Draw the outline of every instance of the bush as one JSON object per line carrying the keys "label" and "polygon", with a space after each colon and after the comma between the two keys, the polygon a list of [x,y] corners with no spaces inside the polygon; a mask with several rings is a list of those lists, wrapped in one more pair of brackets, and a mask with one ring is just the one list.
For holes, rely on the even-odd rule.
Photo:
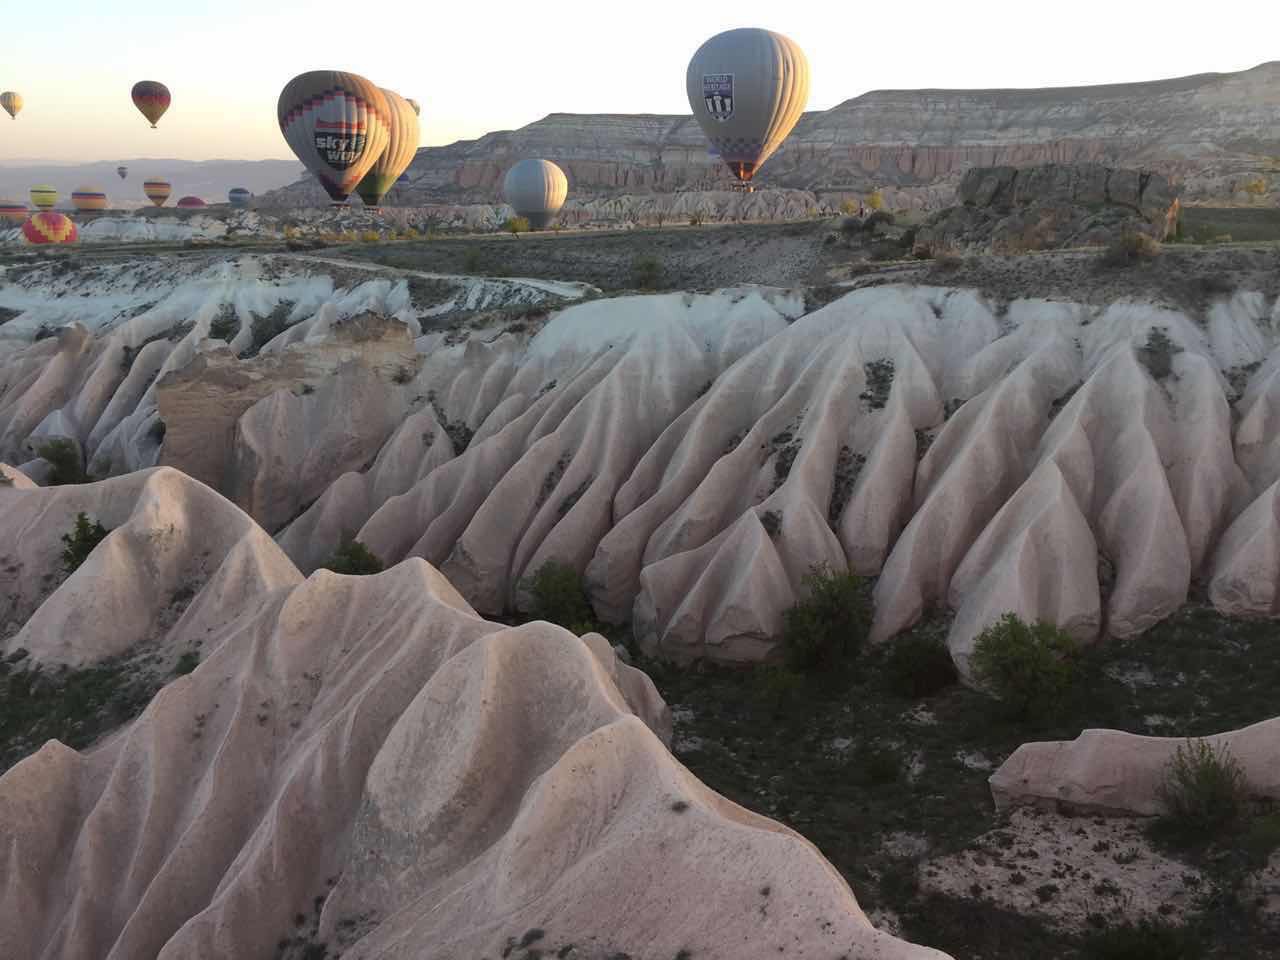
{"label": "bush", "polygon": [[582,577],[573,567],[559,561],[548,560],[525,583],[532,600],[532,612],[535,618],[555,623],[579,635],[596,629],[594,614],[589,602]]}
{"label": "bush", "polygon": [[885,675],[891,690],[896,695],[912,699],[919,699],[933,695],[957,682],[958,675],[949,650],[939,638],[917,634],[910,634],[893,642],[885,663]]}
{"label": "bush", "polygon": [[36,448],[37,455],[48,462],[51,467],[48,477],[48,485],[52,486],[84,483],[86,479],[78,446],[72,440],[59,438],[47,441]]}
{"label": "bush", "polygon": [[650,255],[641,255],[634,259],[631,266],[631,274],[632,284],[636,289],[649,290],[656,290],[660,286],[662,274],[662,265],[658,259]]}
{"label": "bush", "polygon": [[858,210],[858,204],[851,199],[845,199],[840,204],[839,209],[841,213],[847,215],[847,216],[856,214]]}
{"label": "bush", "polygon": [[1267,186],[1266,181],[1260,176],[1258,176],[1246,181],[1242,186],[1243,191],[1252,197],[1257,198],[1264,196],[1267,192]]}
{"label": "bush", "polygon": [[514,235],[530,231],[530,224],[528,219],[524,217],[516,216],[510,218],[503,222],[502,229]]}
{"label": "bush", "polygon": [[370,243],[375,243],[381,241],[381,236],[377,230],[365,230],[360,235],[361,242]]}
{"label": "bush", "polygon": [[975,678],[1000,700],[1008,714],[1015,719],[1050,720],[1058,713],[1082,676],[1078,646],[1070,636],[1053,624],[1042,622],[1029,625],[1012,613],[1007,613],[994,625],[983,631],[977,638],[970,660]]}
{"label": "bush", "polygon": [[1148,920],[1138,923],[1119,926],[1091,935],[1084,944],[1082,953],[1084,960],[1197,960],[1204,952],[1191,931],[1175,927],[1158,925]]}
{"label": "bush", "polygon": [[1105,267],[1114,268],[1132,266],[1142,261],[1152,259],[1161,253],[1161,245],[1155,238],[1141,231],[1126,229],[1105,249],[1100,262]]}
{"label": "bush", "polygon": [[464,253],[463,258],[463,268],[465,273],[470,274],[476,274],[480,272],[482,261],[482,255],[479,249],[472,247],[468,247]]}
{"label": "bush", "polygon": [[174,674],[180,676],[190,674],[199,664],[199,654],[192,651],[187,651],[180,656],[175,665]]}
{"label": "bush", "polygon": [[699,226],[703,224],[704,220],[703,214],[696,212],[689,215],[689,226]]}
{"label": "bush", "polygon": [[882,209],[884,205],[883,195],[878,188],[867,195],[865,202],[865,206],[873,211],[878,211]]}
{"label": "bush", "polygon": [[758,699],[762,702],[770,705],[774,715],[778,715],[799,702],[804,689],[804,676],[782,665],[757,666],[754,676]]}
{"label": "bush", "polygon": [[93,550],[107,535],[109,531],[99,522],[90,520],[87,514],[79,512],[71,532],[63,535],[61,539],[65,546],[61,554],[62,561],[65,572],[68,576],[75,572],[89,556]]}
{"label": "bush", "polygon": [[363,544],[357,540],[345,538],[333,556],[320,566],[335,573],[356,576],[371,575],[381,572],[384,568],[383,562]]}
{"label": "bush", "polygon": [[805,597],[785,612],[782,644],[792,665],[798,669],[836,673],[848,665],[858,652],[865,637],[869,622],[865,593],[860,578],[848,571],[832,571],[824,564],[813,567],[804,579]]}
{"label": "bush", "polygon": [[1166,767],[1158,795],[1166,809],[1164,828],[1168,833],[1194,840],[1211,837],[1241,823],[1247,812],[1247,784],[1243,769],[1225,746],[1216,749],[1203,739],[1189,740],[1180,745]]}

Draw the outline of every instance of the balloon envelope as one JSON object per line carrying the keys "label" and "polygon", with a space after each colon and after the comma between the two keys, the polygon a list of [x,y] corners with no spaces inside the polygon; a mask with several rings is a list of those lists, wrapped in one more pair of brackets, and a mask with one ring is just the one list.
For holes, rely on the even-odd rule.
{"label": "balloon envelope", "polygon": [[57,190],[53,186],[47,185],[39,185],[31,188],[29,195],[33,205],[42,210],[47,210],[52,208],[56,203],[58,196]]}
{"label": "balloon envelope", "polygon": [[176,206],[185,209],[198,208],[206,206],[205,202],[199,197],[190,195],[182,197],[178,200]]}
{"label": "balloon envelope", "polygon": [[228,196],[228,200],[231,205],[235,207],[247,207],[253,195],[249,190],[240,187],[230,189]]}
{"label": "balloon envelope", "polygon": [[528,219],[532,228],[537,229],[548,226],[565,201],[568,188],[566,175],[555,163],[542,159],[527,159],[519,162],[508,171],[504,180],[504,196],[518,215]]}
{"label": "balloon envelope", "polygon": [[7,220],[14,222],[22,222],[26,220],[28,213],[26,204],[20,202],[8,200],[0,200],[0,219]]}
{"label": "balloon envelope", "polygon": [[356,191],[367,206],[377,206],[399,177],[413,161],[419,145],[420,129],[417,115],[408,101],[391,90],[382,89],[388,103],[389,135],[387,146],[357,186]]}
{"label": "balloon envelope", "polygon": [[126,179],[128,171],[128,167],[124,165],[117,166],[116,172],[121,179]]}
{"label": "balloon envelope", "polygon": [[809,69],[805,55],[792,40],[773,32],[750,27],[723,32],[706,41],[695,53],[688,66],[686,76],[687,95],[696,120],[723,161],[740,181],[746,182],[777,149],[802,115],[808,95]]}
{"label": "balloon envelope", "polygon": [[137,82],[133,87],[131,93],[134,104],[155,129],[157,123],[170,106],[171,96],[167,87],[163,84],[156,81],[144,81]]}
{"label": "balloon envelope", "polygon": [[58,244],[75,242],[77,238],[77,231],[74,223],[65,214],[54,212],[39,212],[24,223],[22,229],[25,239],[31,244]]}
{"label": "balloon envelope", "polygon": [[91,186],[76,187],[71,196],[72,202],[77,210],[86,211],[105,210],[108,205],[108,197],[105,192]]}
{"label": "balloon envelope", "polygon": [[420,102],[413,98],[405,98],[408,103],[412,108],[415,114],[416,115],[420,116],[421,110]]}
{"label": "balloon envelope", "polygon": [[173,187],[170,182],[160,179],[147,179],[143,185],[143,192],[157,207],[162,206],[170,195]]}
{"label": "balloon envelope", "polygon": [[0,94],[0,104],[14,120],[23,107],[23,99],[21,95],[14,91],[6,91]]}
{"label": "balloon envelope", "polygon": [[282,91],[278,101],[278,122],[285,139],[298,158],[319,181],[334,202],[342,203],[379,159],[389,142],[390,108],[382,91],[364,77],[342,71],[312,71],[293,78]]}

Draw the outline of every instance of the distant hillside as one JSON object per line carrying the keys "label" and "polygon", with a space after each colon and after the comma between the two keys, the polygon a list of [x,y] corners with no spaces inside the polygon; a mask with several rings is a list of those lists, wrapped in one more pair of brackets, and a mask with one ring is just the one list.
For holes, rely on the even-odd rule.
{"label": "distant hillside", "polygon": [[[264,160],[260,161],[226,160],[193,161],[164,159],[125,159],[73,165],[42,164],[0,165],[0,198],[26,200],[30,186],[47,183],[57,187],[61,196],[60,206],[69,206],[70,192],[81,185],[95,186],[107,192],[115,208],[126,209],[149,204],[142,192],[142,182],[149,177],[162,177],[173,183],[173,201],[183,195],[196,195],[209,202],[223,202],[230,187],[241,186],[260,194],[293,182],[303,173],[304,168],[296,160]],[[115,169],[122,164],[129,168],[127,179],[121,181]]]}
{"label": "distant hillside", "polygon": [[[1184,182],[1188,199],[1241,197],[1243,181],[1262,175],[1270,190],[1280,191],[1280,61],[1237,73],[1200,75],[1141,83],[1019,90],[886,90],[869,92],[826,111],[806,113],[785,146],[762,169],[763,184],[825,192],[860,191],[886,186],[905,203],[930,207],[946,200],[962,172],[970,166],[1086,161],[1156,170]],[[409,172],[410,185],[398,188],[392,200],[407,205],[496,201],[505,170],[519,158],[540,155],[564,167],[577,197],[715,187],[727,178],[708,155],[703,134],[689,115],[579,115],[556,113],[520,129],[420,150]],[[266,198],[287,205],[322,203],[326,198],[313,181],[305,179]]]}

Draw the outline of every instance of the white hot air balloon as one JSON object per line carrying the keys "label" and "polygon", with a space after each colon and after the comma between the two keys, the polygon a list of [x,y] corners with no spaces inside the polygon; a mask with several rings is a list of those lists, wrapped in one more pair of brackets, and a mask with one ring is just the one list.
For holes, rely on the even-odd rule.
{"label": "white hot air balloon", "polygon": [[517,163],[507,172],[504,182],[504,197],[518,215],[528,219],[532,229],[540,229],[549,226],[567,198],[568,184],[565,174],[555,163],[542,159],[526,159]]}
{"label": "white hot air balloon", "polygon": [[706,41],[693,56],[686,71],[687,96],[695,117],[721,160],[744,185],[749,182],[763,163],[776,151],[802,115],[808,97],[809,71],[807,60],[798,46],[785,36],[763,29],[743,28],[720,33]]}

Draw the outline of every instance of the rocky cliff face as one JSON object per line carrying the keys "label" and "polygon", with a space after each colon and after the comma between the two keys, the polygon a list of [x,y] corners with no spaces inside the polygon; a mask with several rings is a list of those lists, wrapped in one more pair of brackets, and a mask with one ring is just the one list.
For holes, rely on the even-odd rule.
{"label": "rocky cliff face", "polygon": [[[807,189],[821,194],[891,186],[929,206],[949,203],[951,189],[968,167],[1091,162],[1148,169],[1184,181],[1187,199],[1230,197],[1245,179],[1258,176],[1280,188],[1280,168],[1271,158],[1280,155],[1280,64],[1279,60],[1234,74],[1205,74],[1155,82],[1052,89],[873,91],[825,111],[808,113],[762,173],[764,185]],[[708,154],[705,139],[691,116],[553,114],[521,129],[421,150],[395,197],[398,204],[489,202],[499,198],[502,175],[515,160],[529,155],[550,158],[566,169],[573,194],[594,196],[714,188],[728,179]],[[268,201],[302,204],[325,199],[309,180],[269,194]]]}

